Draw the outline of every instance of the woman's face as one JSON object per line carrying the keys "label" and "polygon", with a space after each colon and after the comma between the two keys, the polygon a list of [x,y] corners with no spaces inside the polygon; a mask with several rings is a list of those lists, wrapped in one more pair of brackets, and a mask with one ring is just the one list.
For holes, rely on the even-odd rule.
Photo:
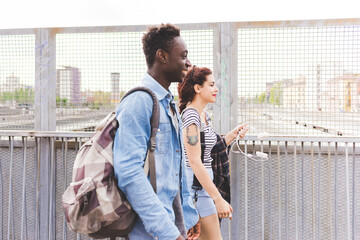
{"label": "woman's face", "polygon": [[216,100],[216,96],[219,90],[215,85],[215,80],[213,76],[214,75],[208,75],[206,78],[206,80],[200,88],[200,93],[199,91],[200,96],[205,102],[210,103],[214,103]]}

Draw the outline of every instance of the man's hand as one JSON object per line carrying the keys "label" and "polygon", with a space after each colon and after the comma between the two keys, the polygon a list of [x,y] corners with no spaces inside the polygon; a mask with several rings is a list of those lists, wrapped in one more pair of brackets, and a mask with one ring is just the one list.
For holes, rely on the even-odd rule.
{"label": "man's hand", "polygon": [[200,223],[198,222],[197,224],[187,231],[187,234],[188,240],[197,240],[200,236]]}

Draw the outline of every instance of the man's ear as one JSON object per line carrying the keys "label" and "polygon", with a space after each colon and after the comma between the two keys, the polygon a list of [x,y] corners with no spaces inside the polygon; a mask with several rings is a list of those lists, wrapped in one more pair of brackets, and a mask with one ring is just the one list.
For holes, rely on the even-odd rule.
{"label": "man's ear", "polygon": [[168,53],[161,49],[158,49],[156,52],[156,58],[157,58],[159,62],[163,63],[167,63],[168,57]]}
{"label": "man's ear", "polygon": [[200,85],[199,84],[195,84],[194,86],[194,90],[196,93],[200,93]]}

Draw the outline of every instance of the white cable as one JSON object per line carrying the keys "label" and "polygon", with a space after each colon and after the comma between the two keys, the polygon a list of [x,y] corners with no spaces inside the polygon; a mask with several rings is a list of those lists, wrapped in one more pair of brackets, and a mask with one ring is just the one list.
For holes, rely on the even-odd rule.
{"label": "white cable", "polygon": [[[256,151],[256,155],[251,154],[247,154],[242,151],[239,144],[241,131],[238,135],[235,140],[237,147],[240,151],[237,151],[233,149],[233,148],[235,144],[232,144],[231,149],[232,152],[237,153],[241,153],[246,156],[252,160],[259,162],[264,162],[268,160],[268,154],[258,151]],[[258,139],[261,140],[269,136],[270,136],[270,134],[265,132],[264,133],[260,133],[258,136]]]}

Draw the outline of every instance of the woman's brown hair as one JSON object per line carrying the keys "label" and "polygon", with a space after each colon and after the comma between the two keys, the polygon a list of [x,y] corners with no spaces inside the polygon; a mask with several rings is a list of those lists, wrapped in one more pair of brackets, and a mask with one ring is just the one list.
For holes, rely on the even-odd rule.
{"label": "woman's brown hair", "polygon": [[179,107],[180,113],[184,110],[189,102],[192,102],[196,94],[194,87],[198,83],[201,87],[206,80],[206,77],[212,74],[212,72],[209,68],[203,67],[197,67],[194,65],[187,73],[182,83],[179,83],[178,85]]}

